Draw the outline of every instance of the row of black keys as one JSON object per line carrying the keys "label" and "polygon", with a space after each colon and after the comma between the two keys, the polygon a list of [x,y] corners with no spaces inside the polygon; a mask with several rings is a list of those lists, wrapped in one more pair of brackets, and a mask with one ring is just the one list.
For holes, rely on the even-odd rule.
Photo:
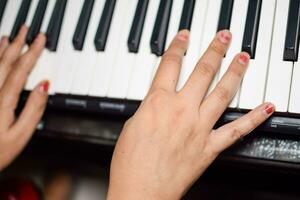
{"label": "row of black keys", "polygon": [[[300,9],[300,0],[290,0],[287,29],[283,59],[289,61],[297,61],[299,45]],[[152,34],[150,45],[152,53],[161,56],[164,52],[170,16],[172,8],[173,0],[161,0]],[[242,51],[247,51],[253,60],[255,58],[255,54],[258,30],[261,10],[262,0],[249,0],[246,22],[242,46]],[[47,48],[51,51],[56,51],[62,23],[65,11],[67,0],[57,0],[46,32],[47,40]],[[128,40],[128,48],[130,52],[138,53],[138,51],[145,19],[147,11],[149,0],[139,0],[138,2]],[[104,51],[116,3],[116,0],[106,0],[104,8],[94,40],[96,51]],[[82,50],[84,43],[87,29],[94,4],[94,0],[85,0],[80,15],[73,38],[73,45],[76,50]],[[35,14],[26,39],[29,45],[39,32],[41,27],[48,1],[49,0],[40,0],[37,7]],[[216,31],[224,29],[230,29],[232,11],[234,0],[223,0],[221,7],[218,26]],[[192,22],[195,3],[196,0],[185,0],[180,22],[179,30],[186,29],[190,30]],[[23,0],[17,16],[10,36],[10,41],[15,38],[21,26],[25,22],[32,0]],[[0,22],[6,5],[7,0],[0,0]]]}

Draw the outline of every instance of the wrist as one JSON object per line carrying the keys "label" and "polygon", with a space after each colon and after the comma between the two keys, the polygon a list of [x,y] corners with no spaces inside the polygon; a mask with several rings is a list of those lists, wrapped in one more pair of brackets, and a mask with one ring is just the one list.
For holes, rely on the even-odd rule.
{"label": "wrist", "polygon": [[161,188],[158,190],[145,187],[144,187],[140,185],[138,186],[130,184],[125,184],[119,187],[114,185],[110,185],[108,190],[107,199],[108,200],[141,200],[139,199],[148,200],[154,200],[152,199],[159,200],[176,200],[181,198],[181,194],[177,194],[176,190],[175,192],[174,190],[172,194],[168,194],[164,192],[165,188]]}

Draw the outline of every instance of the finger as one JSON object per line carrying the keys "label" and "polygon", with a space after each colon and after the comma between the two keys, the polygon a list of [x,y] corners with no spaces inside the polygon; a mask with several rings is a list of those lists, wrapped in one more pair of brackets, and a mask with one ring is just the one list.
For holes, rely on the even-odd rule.
{"label": "finger", "polygon": [[200,107],[199,111],[201,116],[205,116],[206,122],[210,125],[209,128],[212,128],[216,122],[225,110],[235,94],[239,87],[242,79],[247,68],[249,60],[249,55],[246,53],[240,53],[234,58],[227,71],[209,96],[205,99]]}
{"label": "finger", "polygon": [[[46,41],[44,34],[39,34],[38,36],[32,44],[27,52],[21,56],[19,60],[15,64],[15,66],[7,78],[0,93],[0,119],[6,118],[11,119],[7,121],[10,124],[6,124],[5,127],[10,125],[13,121],[12,120],[14,117],[14,112],[13,112],[17,105],[19,99],[19,95],[21,92],[26,82],[28,76],[30,72],[35,64],[43,49]],[[5,126],[3,124],[0,125]]]}
{"label": "finger", "polygon": [[214,152],[219,153],[227,148],[233,144],[238,140],[248,134],[252,131],[262,123],[269,117],[270,117],[275,110],[275,106],[273,104],[269,103],[264,103],[253,110],[247,114],[236,120],[217,129],[217,130],[213,131],[208,140],[208,148]]}
{"label": "finger", "polygon": [[150,91],[153,90],[158,89],[162,89],[170,91],[175,91],[179,76],[182,63],[182,59],[188,47],[189,33],[187,30],[181,30],[176,36],[168,49],[164,54],[162,57],[161,62],[159,66],[156,74],[153,81]]}
{"label": "finger", "polygon": [[18,59],[24,46],[27,33],[28,29],[26,26],[22,26],[17,36],[14,40],[4,51],[0,61],[0,89],[5,81],[5,80],[10,71],[11,71],[13,63]]}
{"label": "finger", "polygon": [[0,44],[0,60],[4,52],[9,45],[9,40],[7,36],[3,36],[1,39]]}
{"label": "finger", "polygon": [[218,32],[214,40],[213,40],[204,54],[200,59],[197,64],[193,72],[188,80],[182,90],[183,95],[185,95],[192,99],[199,104],[200,104],[208,89],[216,73],[219,69],[223,58],[229,46],[231,39],[231,34],[227,29],[222,31]]}
{"label": "finger", "polygon": [[26,143],[31,136],[40,120],[42,116],[45,109],[48,97],[49,82],[47,81],[43,81],[35,87],[35,88],[30,94],[23,110],[17,120],[13,125],[10,134],[15,134],[10,137],[17,137],[20,142],[26,142],[23,144],[27,144]]}

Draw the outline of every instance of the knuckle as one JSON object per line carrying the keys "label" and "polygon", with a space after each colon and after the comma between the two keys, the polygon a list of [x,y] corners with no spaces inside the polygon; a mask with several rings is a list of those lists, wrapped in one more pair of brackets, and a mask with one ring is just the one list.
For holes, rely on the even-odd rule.
{"label": "knuckle", "polygon": [[226,88],[221,86],[217,86],[215,91],[215,95],[220,102],[228,102],[230,99],[230,92]]}
{"label": "knuckle", "polygon": [[225,52],[225,48],[222,46],[224,45],[222,45],[217,42],[214,42],[210,45],[209,50],[210,51],[215,52],[217,54],[222,57],[224,56]]}
{"label": "knuckle", "polygon": [[198,71],[201,76],[206,77],[206,76],[211,77],[215,75],[216,71],[215,69],[210,63],[206,62],[200,60],[197,65],[196,70]]}
{"label": "knuckle", "polygon": [[258,118],[252,117],[253,118],[249,118],[251,119],[249,120],[251,124],[252,127],[254,128],[260,125],[260,120]]}
{"label": "knuckle", "polygon": [[149,95],[146,100],[148,103],[149,101],[151,105],[153,105],[158,106],[163,105],[165,104],[168,98],[168,91],[164,90],[166,89],[160,88],[156,88],[158,89],[154,89]]}
{"label": "knuckle", "polygon": [[244,74],[244,71],[242,67],[240,67],[233,65],[235,66],[232,66],[228,69],[229,73],[235,77],[242,78]]}
{"label": "knuckle", "polygon": [[231,131],[230,135],[232,140],[235,141],[239,140],[243,135],[243,133],[239,128],[235,127],[234,126],[231,130]]}
{"label": "knuckle", "polygon": [[40,96],[42,95],[33,95],[33,98],[30,99],[31,102],[30,102],[34,110],[42,112],[45,108],[46,107],[46,103],[45,99]]}
{"label": "knuckle", "polygon": [[18,79],[22,78],[24,78],[22,77],[27,78],[31,72],[31,68],[28,67],[28,65],[22,64],[18,65],[16,68],[16,72],[14,74],[13,78],[17,80],[16,81],[18,81]]}
{"label": "knuckle", "polygon": [[175,64],[180,64],[181,62],[181,58],[178,54],[173,51],[169,51],[171,50],[167,51],[163,56],[162,59],[162,63],[168,64],[177,63]]}
{"label": "knuckle", "polygon": [[1,92],[0,97],[0,107],[3,108],[8,108],[10,107],[12,102],[14,101],[15,97],[13,95],[7,94],[2,94]]}
{"label": "knuckle", "polygon": [[11,45],[11,47],[18,48],[20,48],[24,45],[25,41],[24,37],[20,35],[18,35],[13,41]]}

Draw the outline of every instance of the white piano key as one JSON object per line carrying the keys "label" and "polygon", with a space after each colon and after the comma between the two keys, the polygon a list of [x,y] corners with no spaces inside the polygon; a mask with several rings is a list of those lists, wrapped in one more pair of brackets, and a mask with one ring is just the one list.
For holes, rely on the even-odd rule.
{"label": "white piano key", "polygon": [[87,95],[88,93],[91,82],[91,78],[87,78],[93,76],[95,65],[97,55],[97,51],[95,50],[94,41],[95,36],[98,26],[102,13],[104,7],[105,1],[101,0],[95,0],[94,5],[94,7],[91,15],[89,24],[83,49],[79,55],[78,62],[76,65],[76,70],[75,74],[73,78],[71,92],[73,94],[83,95]]}
{"label": "white piano key", "polygon": [[298,61],[294,63],[293,71],[293,75],[292,79],[290,95],[289,106],[288,111],[292,113],[300,113],[300,76],[300,63],[299,61],[300,59],[298,55]]}
{"label": "white piano key", "polygon": [[[243,36],[244,31],[247,12],[248,4],[249,0],[240,0],[238,1],[234,1],[233,9],[232,14],[231,27],[230,29],[233,37],[232,41],[225,58],[221,66],[218,78],[220,80],[224,74],[227,70],[235,55],[241,51]],[[239,89],[229,106],[234,108],[238,106],[237,105],[239,97]]]}
{"label": "white piano key", "polygon": [[177,34],[179,27],[182,13],[184,2],[184,0],[174,0],[173,2],[170,19],[167,36],[166,43],[166,49],[168,48],[176,34]]}
{"label": "white piano key", "polygon": [[287,22],[288,13],[289,5],[286,0],[277,0],[276,9],[275,20],[273,32],[273,37],[272,41],[271,54],[269,67],[267,83],[266,89],[265,100],[274,103],[276,107],[276,111],[286,112],[288,107],[289,96],[291,80],[292,76],[293,62],[283,61],[283,55],[285,39]]}
{"label": "white piano key", "polygon": [[149,1],[149,3],[141,39],[139,51],[132,71],[129,85],[127,97],[128,99],[141,100],[144,98],[148,91],[152,78],[153,71],[157,61],[157,56],[151,53],[150,44],[152,30],[155,22],[155,17],[158,10],[159,5],[159,1]]}
{"label": "white piano key", "polygon": [[[32,0],[28,13],[25,23],[25,25],[29,28],[31,24],[35,13],[38,5],[39,0]],[[30,74],[27,81],[25,86],[25,90],[32,90],[35,86],[33,81],[32,81],[34,76],[36,76],[32,74],[34,73],[30,73]],[[23,53],[27,51],[28,49],[28,45],[25,45],[25,46],[22,51],[23,51]]]}
{"label": "white piano key", "polygon": [[120,34],[124,34],[123,29],[126,27],[122,26],[125,24],[126,13],[129,2],[125,0],[121,1],[117,1],[115,7],[114,13],[111,24],[109,34],[107,40],[106,47],[104,52],[98,52],[96,60],[96,66],[92,77],[92,80],[89,91],[89,95],[102,97],[107,95],[107,93],[111,76],[113,64],[116,58],[116,51],[120,45]]}
{"label": "white piano key", "polygon": [[298,54],[298,61],[296,62],[294,62],[292,79],[291,86],[289,102],[288,112],[292,113],[296,113],[299,114],[300,112],[300,74],[300,54]]}
{"label": "white piano key", "polygon": [[2,21],[0,29],[0,36],[10,36],[11,31],[15,22],[15,20],[16,18],[21,5],[22,1],[18,0],[9,0],[7,3],[5,10],[3,14]]}
{"label": "white piano key", "polygon": [[178,90],[181,89],[189,77],[193,70],[197,62],[200,57],[200,52],[202,44],[202,40],[203,36],[205,19],[206,18],[207,6],[208,0],[196,0],[195,4],[192,23],[190,33],[190,44],[183,62],[183,64],[180,75],[179,80],[177,87]]}
{"label": "white piano key", "polygon": [[27,27],[30,27],[32,21],[37,7],[39,0],[32,0],[28,13],[25,23]]}
{"label": "white piano key", "polygon": [[123,34],[120,35],[120,44],[116,59],[113,65],[113,69],[111,78],[108,91],[107,96],[111,98],[124,98],[126,97],[130,79],[131,72],[134,65],[134,62],[136,58],[136,54],[134,53],[130,53],[128,50],[127,42],[131,27],[134,17],[135,11],[137,6],[138,0],[131,0],[127,8],[127,12],[124,25]]}
{"label": "white piano key", "polygon": [[[202,30],[205,30],[203,34],[203,39],[200,52],[201,57],[207,49],[209,45],[213,39],[215,37],[219,20],[220,12],[222,1],[223,0],[215,0],[211,1],[208,1],[207,15],[205,21],[204,29]],[[208,91],[208,94],[213,90],[216,85],[218,81],[218,76],[219,72],[218,71],[213,80]]]}
{"label": "white piano key", "polygon": [[239,104],[238,108],[247,109],[252,109],[254,108],[263,102],[267,75],[268,66],[270,55],[271,42],[273,27],[274,15],[275,11],[276,1],[274,0],[267,1],[262,2],[260,22],[259,23],[259,27],[255,57],[255,59],[250,59],[249,67],[246,74],[245,74],[241,88]]}
{"label": "white piano key", "polygon": [[[53,81],[53,75],[55,68],[55,66],[53,66],[53,55],[54,53],[46,49],[45,48],[41,55],[31,73],[29,77],[28,78],[26,89],[28,90],[32,90],[39,82],[43,80],[48,80],[51,84]],[[47,6],[42,24],[40,32],[44,33],[45,34],[53,12],[56,0],[49,0]],[[52,88],[50,87],[49,93],[53,92]]]}
{"label": "white piano key", "polygon": [[42,24],[40,31],[40,32],[45,33],[46,33],[51,17],[53,12],[56,1],[57,0],[48,0],[47,8],[46,9]]}
{"label": "white piano key", "polygon": [[[166,41],[165,51],[168,48],[175,36],[178,32],[179,27],[184,4],[184,0],[174,0],[173,3],[171,13],[168,30]],[[158,68],[161,61],[161,57],[159,57],[154,64],[154,71],[153,69],[151,81],[151,83],[156,73]]]}
{"label": "white piano key", "polygon": [[54,81],[52,85],[53,88],[56,93],[70,93],[72,81],[78,60],[78,58],[81,52],[75,50],[72,43],[73,36],[76,28],[81,11],[84,1],[85,0],[72,0],[72,3],[68,2],[65,13],[65,15],[62,26],[60,41],[59,43],[61,43],[57,52],[58,56],[54,63],[57,67],[56,66],[56,71],[54,77]]}

